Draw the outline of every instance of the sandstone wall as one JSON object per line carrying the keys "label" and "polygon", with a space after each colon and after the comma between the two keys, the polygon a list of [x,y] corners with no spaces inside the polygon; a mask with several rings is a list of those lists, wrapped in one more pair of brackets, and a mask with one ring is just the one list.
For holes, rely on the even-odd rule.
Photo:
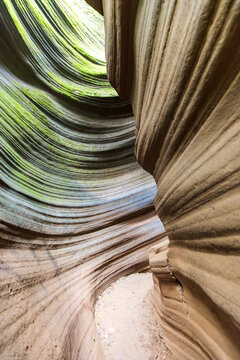
{"label": "sandstone wall", "polygon": [[0,22],[1,26],[0,49],[1,54],[0,73],[0,233],[0,360],[82,360],[99,359],[103,356],[96,331],[94,317],[94,303],[99,293],[119,276],[144,269],[148,266],[147,250],[161,239],[164,229],[154,211],[152,200],[156,190],[153,180],[137,163],[134,157],[134,120],[129,103],[120,99],[108,83],[104,58],[103,20],[87,8],[84,1],[78,1],[80,8],[70,8],[75,2],[63,1],[15,1],[5,0],[0,2]]}
{"label": "sandstone wall", "polygon": [[[122,97],[129,98],[133,106],[136,124],[136,138],[135,153],[141,166],[154,176],[158,189],[153,203],[170,239],[168,255],[164,247],[165,265],[169,260],[169,276],[163,284],[158,284],[159,275],[155,277],[155,296],[169,345],[177,360],[186,359],[238,360],[240,355],[240,309],[239,304],[240,294],[239,225],[240,205],[239,178],[240,132],[239,112],[240,84],[239,79],[240,57],[240,1],[141,0],[137,1],[103,0],[102,5],[105,19],[107,64],[110,82]],[[172,274],[176,277],[175,285],[171,285]],[[159,267],[163,269],[162,260],[160,256]]]}

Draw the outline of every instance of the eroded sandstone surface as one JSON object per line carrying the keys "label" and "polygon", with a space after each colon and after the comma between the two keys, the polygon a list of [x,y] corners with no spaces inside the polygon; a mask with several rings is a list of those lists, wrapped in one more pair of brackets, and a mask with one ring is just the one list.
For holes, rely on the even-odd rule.
{"label": "eroded sandstone surface", "polygon": [[104,56],[104,34],[103,19],[82,1],[73,3],[68,1],[17,1],[5,0],[0,2],[1,26],[1,101],[0,138],[1,160],[0,207],[0,234],[1,238],[0,261],[0,318],[0,359],[7,360],[101,359],[103,355],[97,334],[94,319],[94,303],[100,292],[119,276],[141,270],[148,266],[148,248],[159,241],[164,229],[154,211],[152,200],[156,190],[154,181],[137,163],[133,155],[135,123],[129,103],[120,99],[107,80]]}
{"label": "eroded sandstone surface", "polygon": [[[240,91],[239,20],[240,4],[238,0],[192,0],[88,0],[105,18],[107,70],[110,82],[124,100],[119,98],[106,77],[104,50],[103,19],[86,6],[85,1],[3,0],[0,4],[1,27],[0,110],[1,181],[0,186],[1,247],[0,252],[0,314],[0,358],[4,360],[101,359],[103,354],[97,334],[93,316],[95,300],[104,288],[118,277],[147,268],[149,260],[154,276],[154,299],[168,346],[177,360],[238,360],[240,352],[239,210],[239,101]],[[154,176],[157,187],[151,177],[137,164],[133,152],[136,133],[135,155],[142,167]],[[154,205],[159,217],[155,215],[152,200],[155,195]],[[170,240],[169,247],[164,228]]]}
{"label": "eroded sandstone surface", "polygon": [[135,151],[137,159],[144,169],[154,176],[157,186],[157,193],[154,200],[155,208],[166,229],[170,242],[169,249],[160,244],[151,260],[155,276],[155,299],[169,345],[178,360],[195,359],[240,359],[240,307],[239,214],[239,182],[240,128],[239,117],[240,83],[239,79],[240,57],[239,37],[240,33],[240,1],[178,1],[144,0],[134,1],[88,0],[103,13],[105,21],[107,65],[110,82],[121,96],[131,100],[136,123],[136,140]]}

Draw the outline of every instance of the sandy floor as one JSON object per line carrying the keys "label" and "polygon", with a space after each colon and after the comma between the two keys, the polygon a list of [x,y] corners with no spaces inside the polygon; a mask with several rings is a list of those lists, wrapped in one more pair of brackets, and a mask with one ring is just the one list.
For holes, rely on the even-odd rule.
{"label": "sandy floor", "polygon": [[156,313],[150,298],[150,290],[152,287],[152,278],[150,273],[138,273],[126,277],[122,277],[108,288],[99,297],[95,309],[95,317],[98,331],[106,356],[107,360],[170,360],[170,355],[162,341],[163,335],[158,325],[156,318]]}

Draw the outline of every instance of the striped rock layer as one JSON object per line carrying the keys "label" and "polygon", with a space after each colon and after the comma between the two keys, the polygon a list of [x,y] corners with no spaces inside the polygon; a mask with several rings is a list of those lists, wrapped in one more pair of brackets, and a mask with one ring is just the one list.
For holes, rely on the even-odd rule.
{"label": "striped rock layer", "polygon": [[155,208],[165,228],[170,241],[169,247],[163,243],[150,251],[150,262],[155,278],[154,297],[168,345],[176,360],[236,360],[240,358],[240,277],[240,239],[239,235],[240,201],[239,183],[240,131],[239,111],[240,91],[239,71],[240,67],[240,0],[192,0],[132,0],[88,0],[94,7],[103,12],[105,21],[107,66],[110,81],[120,95],[131,101],[136,123],[136,137],[135,154],[142,167],[154,176],[157,186],[157,193],[154,200]]}
{"label": "striped rock layer", "polygon": [[140,167],[134,158],[135,124],[129,102],[120,99],[107,80],[104,50],[104,31],[103,18],[83,1],[53,0],[1,0],[0,5],[0,56],[0,155],[0,359],[5,360],[77,360],[102,359],[103,355],[96,331],[93,313],[96,297],[110,283],[121,275],[144,269],[148,266],[148,250],[153,245],[157,245],[164,234],[164,229],[153,208],[152,200],[156,192],[156,186],[151,176]]}

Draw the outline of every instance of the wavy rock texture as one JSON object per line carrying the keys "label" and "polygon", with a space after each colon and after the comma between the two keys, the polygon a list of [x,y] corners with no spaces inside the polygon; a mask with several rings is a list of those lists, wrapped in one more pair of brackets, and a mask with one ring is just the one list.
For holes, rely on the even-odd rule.
{"label": "wavy rock texture", "polygon": [[148,266],[147,250],[161,239],[164,229],[153,209],[152,200],[156,190],[153,180],[137,163],[133,154],[135,125],[129,103],[120,99],[107,81],[104,54],[103,19],[82,1],[44,0],[4,0],[0,2],[1,20],[1,63],[0,142],[1,148],[0,217],[1,256],[0,273],[1,314],[0,331],[0,359],[7,360],[102,359],[102,354],[93,317],[93,306],[98,293],[119,276],[143,269]]}
{"label": "wavy rock texture", "polygon": [[[198,1],[152,0],[127,1],[121,0],[92,1],[103,9],[105,21],[107,65],[110,81],[121,95],[131,100],[136,121],[136,156],[142,167],[153,175],[157,184],[157,193],[154,202],[158,214],[164,225],[170,240],[169,256],[169,275],[174,274],[182,288],[181,295],[185,311],[176,296],[177,289],[164,291],[159,296],[159,309],[169,339],[168,343],[177,359],[190,359],[237,360],[240,356],[240,314],[239,301],[240,297],[239,222],[240,207],[239,186],[240,127],[239,118],[240,83],[239,79],[240,57],[240,2],[227,0],[218,1],[204,0]],[[170,283],[170,275],[165,282]],[[162,287],[158,285],[159,295]]]}

